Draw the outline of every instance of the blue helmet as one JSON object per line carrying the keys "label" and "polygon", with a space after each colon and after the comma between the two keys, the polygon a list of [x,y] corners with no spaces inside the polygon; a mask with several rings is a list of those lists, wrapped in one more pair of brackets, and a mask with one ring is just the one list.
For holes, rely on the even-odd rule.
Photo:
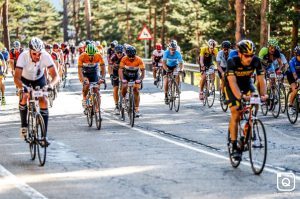
{"label": "blue helmet", "polygon": [[115,48],[115,52],[118,53],[122,53],[124,51],[124,47],[121,45],[117,45]]}
{"label": "blue helmet", "polygon": [[131,58],[132,58],[136,55],[136,51],[135,47],[131,46],[127,47],[126,51],[126,55]]}
{"label": "blue helmet", "polygon": [[178,45],[177,46],[177,41],[175,40],[171,40],[171,42],[169,44],[169,48],[172,48],[177,49]]}

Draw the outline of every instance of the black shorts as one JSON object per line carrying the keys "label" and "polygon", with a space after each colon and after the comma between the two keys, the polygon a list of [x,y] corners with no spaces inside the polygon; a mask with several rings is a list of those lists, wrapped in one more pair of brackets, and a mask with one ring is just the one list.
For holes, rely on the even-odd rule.
{"label": "black shorts", "polygon": [[3,72],[4,68],[3,66],[0,66],[0,78],[3,78],[3,76],[4,70]]}
{"label": "black shorts", "polygon": [[[222,75],[220,71],[218,70],[219,79],[222,79]],[[223,68],[221,69],[225,72],[226,72],[226,68],[221,67]]]}
{"label": "black shorts", "polygon": [[[289,72],[286,73],[287,77],[287,79],[290,85],[296,82],[295,77],[294,79],[293,73],[289,71]],[[297,74],[297,75],[299,79],[300,75]]]}
{"label": "black shorts", "polygon": [[[171,67],[167,66],[168,70],[173,72],[176,68],[177,70],[177,66],[173,67]],[[163,70],[163,75],[164,77],[167,73],[167,71]]]}
{"label": "black shorts", "polygon": [[134,81],[138,79],[139,79],[140,75],[139,77],[139,73],[138,71],[136,72],[131,72],[123,70],[123,78],[129,82],[130,81]]}
{"label": "black shorts", "polygon": [[98,72],[95,72],[91,73],[83,73],[83,76],[86,78],[88,78],[89,82],[98,82],[99,81],[99,77]]}
{"label": "black shorts", "polygon": [[46,84],[46,79],[44,75],[42,77],[37,80],[29,80],[23,77],[21,77],[21,79],[22,83],[29,87],[33,87],[34,89],[38,86],[42,89],[45,85],[46,87],[47,82]]}
{"label": "black shorts", "polygon": [[[225,94],[226,100],[229,106],[229,107],[236,106],[240,106],[240,100],[235,97],[229,85],[227,78],[226,77],[225,86]],[[242,93],[246,95],[251,94],[249,93],[254,93],[256,90],[255,86],[250,82],[247,84],[245,84],[241,87],[239,87]]]}
{"label": "black shorts", "polygon": [[113,70],[113,79],[111,79],[111,83],[113,87],[119,86],[119,79],[118,70]]}

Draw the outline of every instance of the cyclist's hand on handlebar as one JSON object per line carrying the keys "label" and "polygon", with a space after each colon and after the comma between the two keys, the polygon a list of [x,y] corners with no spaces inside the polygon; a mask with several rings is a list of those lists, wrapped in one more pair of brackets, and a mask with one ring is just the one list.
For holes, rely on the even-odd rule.
{"label": "cyclist's hand on handlebar", "polygon": [[47,85],[43,88],[43,90],[48,91],[52,91],[53,89],[53,85],[49,84]]}
{"label": "cyclist's hand on handlebar", "polygon": [[127,84],[127,80],[123,79],[122,82],[123,84]]}
{"label": "cyclist's hand on handlebar", "polygon": [[251,96],[247,95],[242,95],[242,99],[244,99],[246,101],[250,101]]}
{"label": "cyclist's hand on handlebar", "polygon": [[266,94],[267,95],[262,95],[261,97],[261,101],[266,101],[267,100],[269,96]]}
{"label": "cyclist's hand on handlebar", "polygon": [[105,79],[101,78],[98,80],[98,84],[100,84],[105,83]]}
{"label": "cyclist's hand on handlebar", "polygon": [[88,85],[89,83],[88,77],[87,79],[86,77],[84,78],[82,83],[84,84],[82,85]]}
{"label": "cyclist's hand on handlebar", "polygon": [[139,79],[134,82],[137,84],[139,84],[143,81]]}

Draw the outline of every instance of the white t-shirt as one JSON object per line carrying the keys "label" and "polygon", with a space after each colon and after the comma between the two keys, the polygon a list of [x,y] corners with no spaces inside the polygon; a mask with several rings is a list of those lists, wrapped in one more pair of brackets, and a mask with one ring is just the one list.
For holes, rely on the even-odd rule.
{"label": "white t-shirt", "polygon": [[160,50],[160,52],[157,51],[159,50],[154,50],[152,54],[153,56],[158,57],[163,57],[164,51],[165,50]]}
{"label": "white t-shirt", "polygon": [[47,68],[51,66],[55,66],[55,65],[51,56],[51,55],[44,50],[41,51],[41,54],[39,62],[33,62],[31,57],[30,56],[30,51],[28,50],[23,52],[22,52],[18,58],[17,62],[16,67],[21,68],[23,69],[22,73],[22,77],[26,78],[25,79],[34,81],[37,80],[43,76],[45,68]]}

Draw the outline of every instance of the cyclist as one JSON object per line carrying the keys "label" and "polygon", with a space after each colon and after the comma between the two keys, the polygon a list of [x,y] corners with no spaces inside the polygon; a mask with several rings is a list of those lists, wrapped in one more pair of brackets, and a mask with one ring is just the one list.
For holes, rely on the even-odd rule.
{"label": "cyclist", "polygon": [[139,94],[140,85],[143,80],[145,76],[145,67],[144,63],[140,57],[136,55],[136,51],[135,47],[131,46],[130,46],[126,48],[126,56],[124,56],[121,60],[119,68],[119,76],[121,81],[122,79],[122,90],[121,94],[125,100],[128,86],[127,82],[131,80],[134,80],[136,84],[134,86],[133,90],[134,94],[135,106],[135,115],[136,117],[140,117],[139,108],[140,99]]}
{"label": "cyclist", "polygon": [[[89,89],[89,86],[90,82],[96,82],[100,83],[104,82],[105,74],[105,66],[104,61],[100,53],[97,53],[97,48],[92,44],[88,44],[86,47],[86,52],[83,53],[79,56],[78,61],[78,73],[79,79],[83,86],[82,92],[83,96],[82,104],[85,109],[86,107],[86,97],[88,93]],[[100,76],[99,78],[100,74],[99,67],[101,70],[101,78]]]}
{"label": "cyclist", "polygon": [[[181,54],[177,49],[178,46],[176,41],[174,40],[172,40],[169,45],[169,46],[168,50],[164,51],[163,58],[163,66],[164,72],[163,70],[164,82],[165,101],[166,104],[169,104],[167,93],[168,93],[168,86],[167,75],[166,77],[167,72],[172,72],[170,71],[178,70],[178,65],[179,67],[179,71],[183,71],[184,69],[182,56]],[[177,75],[176,80],[176,81],[179,86],[179,78]]]}
{"label": "cyclist", "polygon": [[[27,87],[31,86],[34,88],[38,86],[41,88],[47,87],[51,90],[58,83],[59,77],[54,63],[51,57],[44,49],[44,44],[39,38],[33,37],[29,43],[29,50],[24,51],[19,57],[16,66],[14,81],[19,90],[24,93],[20,96],[20,100],[19,107],[21,119],[21,125],[20,134],[23,139],[27,133],[27,109],[28,111],[27,104],[28,95],[27,92]],[[45,125],[45,129],[47,133],[49,112],[48,114],[48,103],[46,97],[42,97],[40,100],[40,112],[43,118]],[[52,81],[46,86],[46,79],[44,74],[46,67],[52,79]]]}
{"label": "cyclist", "polygon": [[62,80],[64,71],[63,72],[64,58],[63,51],[61,50],[59,45],[58,43],[54,43],[53,46],[53,52],[55,52],[59,57],[58,71],[60,78],[60,80]]}
{"label": "cyclist", "polygon": [[115,107],[114,114],[119,115],[120,111],[119,110],[118,99],[119,101],[119,92],[118,94],[119,88],[119,77],[118,70],[119,72],[119,67],[121,60],[125,55],[124,51],[124,47],[121,45],[117,45],[115,48],[115,54],[112,55],[111,60],[112,65],[108,67],[113,67],[109,69],[110,73],[110,77],[113,88],[113,96],[115,104]]}
{"label": "cyclist", "polygon": [[5,74],[8,74],[9,62],[8,63],[9,59],[9,53],[6,48],[3,48],[1,52],[4,59],[3,59],[5,63],[6,67],[5,70]]}
{"label": "cyclist", "polygon": [[96,41],[95,44],[95,45],[97,48],[99,53],[103,56],[104,56],[104,51],[103,53],[104,49],[102,45],[101,45],[100,41]]}
{"label": "cyclist", "polygon": [[82,42],[80,42],[78,47],[78,51],[79,55],[80,55],[85,52],[85,44]]}
{"label": "cyclist", "polygon": [[157,71],[157,69],[161,67],[162,65],[162,59],[164,52],[164,50],[162,50],[162,45],[159,43],[156,44],[156,49],[153,51],[152,56],[152,63],[153,71],[154,85],[158,84],[157,83],[156,75]]}
{"label": "cyclist", "polygon": [[76,48],[73,42],[72,42],[70,46],[70,50],[71,54],[72,64],[76,63],[75,62],[76,50]]}
{"label": "cyclist", "polygon": [[287,72],[287,78],[292,92],[290,96],[289,103],[289,108],[293,108],[294,107],[293,104],[295,98],[297,94],[297,90],[299,86],[300,80],[300,47],[298,46],[296,46],[294,50],[294,52],[295,56],[290,60],[289,64],[289,68]]}
{"label": "cyclist", "polygon": [[[204,84],[206,80],[206,76],[205,72],[211,68],[214,68],[213,61],[213,57],[216,57],[218,53],[218,51],[216,47],[216,43],[213,39],[209,39],[208,42],[208,46],[204,47],[201,48],[200,53],[200,70],[201,74],[200,85],[199,95],[199,99],[202,100],[204,99],[203,92],[203,90]],[[212,82],[214,82],[214,74],[212,74]]]}
{"label": "cyclist", "polygon": [[232,143],[233,149],[232,157],[238,160],[242,159],[241,158],[241,153],[237,146],[237,138],[238,124],[240,120],[240,113],[241,115],[240,106],[242,99],[249,100],[250,98],[249,94],[255,92],[256,90],[251,80],[251,76],[255,70],[257,74],[257,82],[260,86],[259,92],[263,101],[267,99],[266,90],[266,85],[264,76],[264,72],[259,58],[255,56],[255,47],[253,42],[249,40],[242,40],[237,44],[238,48],[238,55],[228,60],[228,64],[226,73],[225,78],[225,90],[226,100],[228,101],[231,113],[229,125],[230,138]]}
{"label": "cyclist", "polygon": [[5,78],[5,74],[4,74],[7,67],[5,59],[2,53],[0,51],[0,90],[2,95],[0,99],[1,103],[1,105],[6,105],[5,96],[5,86],[3,78],[4,80]]}
{"label": "cyclist", "polygon": [[15,41],[13,44],[13,48],[10,51],[10,53],[9,60],[12,72],[12,75],[14,75],[15,71],[16,64],[19,56],[23,51],[23,48],[22,50],[21,45],[19,41]]}
{"label": "cyclist", "polygon": [[53,46],[50,44],[46,44],[45,46],[45,50],[50,54],[55,64],[56,70],[59,71],[59,55],[55,52],[53,50]]}
{"label": "cyclist", "polygon": [[218,52],[216,59],[217,62],[218,74],[221,81],[221,89],[223,93],[224,91],[224,75],[226,71],[227,66],[227,62],[229,55],[231,51],[230,46],[231,48],[231,43],[228,41],[223,41],[221,45],[222,49],[222,50]]}

